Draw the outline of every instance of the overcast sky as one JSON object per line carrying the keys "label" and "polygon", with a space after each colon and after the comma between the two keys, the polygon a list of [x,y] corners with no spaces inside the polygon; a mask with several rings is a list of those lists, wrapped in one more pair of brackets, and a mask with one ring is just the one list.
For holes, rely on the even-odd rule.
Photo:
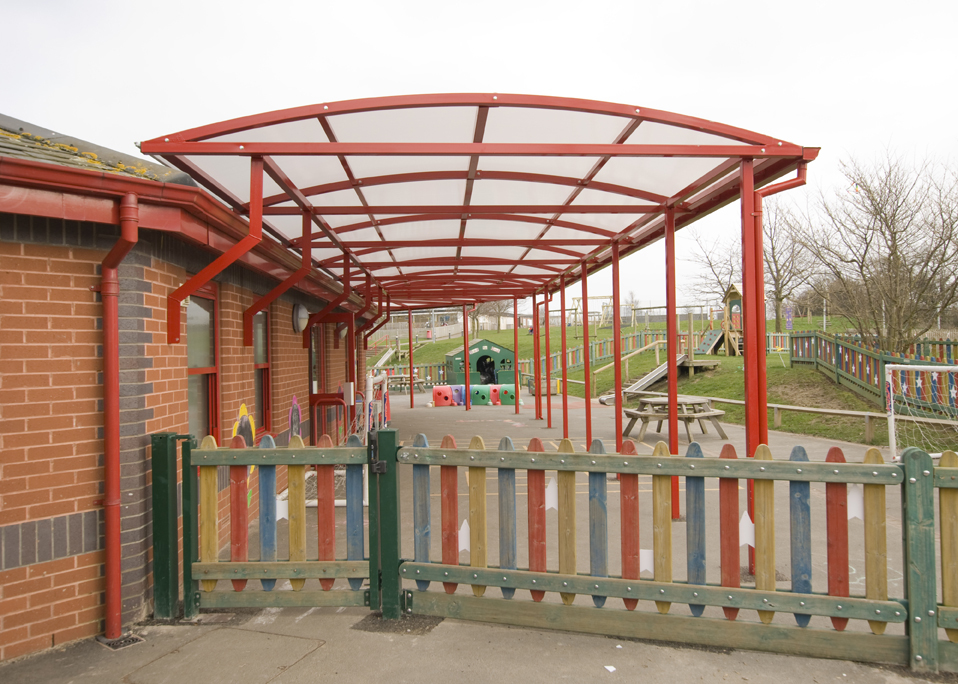
{"label": "overcast sky", "polygon": [[[673,111],[745,128],[823,151],[809,169],[809,188],[788,193],[789,200],[800,205],[840,188],[839,162],[852,156],[868,162],[889,150],[908,158],[929,158],[954,166],[958,160],[956,89],[958,85],[958,1],[890,3],[886,1],[716,2],[704,0],[645,2],[527,2],[522,0],[473,2],[321,2],[168,0],[164,2],[35,0],[5,6],[0,56],[7,72],[0,90],[0,113],[134,155],[134,142],[238,116],[311,103],[375,96],[439,92],[509,92],[587,98]],[[633,290],[644,303],[664,304],[664,248],[660,242],[629,258],[623,270],[622,292]],[[711,235],[736,235],[740,229],[737,207],[730,207],[697,223],[697,229]],[[590,294],[611,294],[611,280],[608,269],[590,279]],[[695,268],[682,260],[678,268],[680,304],[698,303],[681,289]],[[678,233],[678,256],[689,251],[689,236]]]}

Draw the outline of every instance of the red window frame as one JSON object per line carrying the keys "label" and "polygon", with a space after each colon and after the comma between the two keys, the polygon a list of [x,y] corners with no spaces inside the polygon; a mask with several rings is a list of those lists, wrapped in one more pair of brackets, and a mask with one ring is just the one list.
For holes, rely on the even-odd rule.
{"label": "red window frame", "polygon": [[[216,438],[217,444],[221,444],[219,412],[220,402],[220,385],[219,381],[220,357],[219,314],[218,291],[216,283],[208,283],[190,296],[211,300],[213,304],[213,312],[212,321],[214,341],[214,365],[211,367],[187,369],[188,376],[197,375],[208,375],[208,410],[209,434]],[[203,435],[197,435],[198,439],[202,439]]]}
{"label": "red window frame", "polygon": [[[263,420],[261,425],[256,425],[256,436],[258,437],[272,430],[271,411],[271,373],[270,369],[271,351],[271,318],[268,309],[257,312],[256,316],[263,315],[265,319],[265,363],[253,363],[254,375],[263,370],[261,389],[262,389],[262,396],[256,396],[257,408],[262,404]],[[256,354],[256,339],[254,334],[254,346],[253,353],[255,362]],[[255,376],[254,378],[254,389],[255,387]]]}

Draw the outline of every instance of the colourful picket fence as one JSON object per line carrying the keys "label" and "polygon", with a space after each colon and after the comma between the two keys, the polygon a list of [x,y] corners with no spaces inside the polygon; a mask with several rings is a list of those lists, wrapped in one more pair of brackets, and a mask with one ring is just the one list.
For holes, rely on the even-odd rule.
{"label": "colourful picket fence", "polygon": [[[367,449],[356,435],[350,437],[345,447],[334,447],[329,435],[322,435],[316,447],[305,447],[302,438],[294,436],[286,448],[276,448],[271,437],[264,437],[258,448],[246,448],[242,436],[233,437],[228,448],[217,447],[213,437],[206,437],[198,450],[186,439],[182,451],[183,583],[185,614],[189,617],[202,608],[335,605],[368,606],[368,592],[361,591],[364,579],[369,577],[369,563],[366,557],[363,479],[363,467],[367,462]],[[345,468],[345,555],[337,559],[337,525],[333,471],[338,467]],[[316,552],[308,559],[306,480],[308,469],[316,470]],[[289,538],[285,549],[278,545],[277,468],[285,468],[288,492],[285,532]],[[228,508],[223,519],[217,477],[220,468],[229,468]],[[223,558],[222,532],[229,529],[229,560]],[[175,588],[157,586],[157,592],[173,593],[175,606]],[[170,550],[156,548],[154,553],[167,558]],[[255,550],[250,543],[251,528],[258,539]],[[249,510],[259,510],[256,522],[249,520]],[[318,580],[318,589],[306,587],[309,580]],[[337,578],[347,580],[337,591],[334,587]],[[155,509],[164,503],[154,500]],[[175,445],[171,457],[175,465]],[[288,587],[278,584],[288,580]]]}
{"label": "colourful picket fence", "polygon": [[[217,447],[210,437],[196,450],[187,435],[154,434],[154,523],[170,528],[154,538],[157,605],[176,606],[176,441],[186,439],[182,450],[183,584],[187,619],[206,607],[335,605],[381,607],[385,620],[415,613],[523,626],[902,665],[922,671],[958,671],[958,454],[945,451],[937,468],[926,452],[907,448],[900,463],[885,464],[878,449],[867,449],[862,462],[849,463],[841,449],[831,448],[825,461],[811,462],[802,447],[794,447],[786,460],[762,445],[751,459],[740,458],[727,443],[718,458],[706,458],[694,442],[680,458],[659,442],[651,456],[639,456],[628,439],[619,454],[607,454],[598,439],[585,454],[564,439],[556,451],[546,452],[538,438],[520,450],[506,437],[490,450],[478,436],[463,450],[447,435],[437,449],[420,434],[411,446],[398,447],[395,430],[381,430],[363,447],[354,436],[346,447],[304,447],[298,438],[288,448]],[[346,466],[345,558],[336,556],[336,527],[328,473],[336,464]],[[317,547],[308,553],[304,472],[318,467]],[[289,487],[288,548],[281,548],[275,494],[278,468],[286,468]],[[684,564],[672,554],[683,541],[683,525],[671,520],[671,476],[685,476]],[[218,519],[217,469],[231,469],[228,518]],[[402,554],[401,498],[411,496],[412,554]],[[742,532],[754,536],[755,582],[743,581]],[[743,522],[743,480],[754,480],[754,524]],[[362,465],[369,465],[368,547],[363,534]],[[469,559],[460,563],[460,524],[469,522]],[[888,552],[887,529],[902,533],[902,555]],[[433,497],[438,498],[441,537],[433,549]],[[467,468],[466,505],[461,513],[459,468]],[[401,472],[412,472],[412,487],[400,488]],[[229,526],[229,561],[219,533]],[[776,535],[776,510],[789,517]],[[788,545],[787,560],[776,564],[776,551]],[[245,509],[258,510],[258,522],[250,526]],[[902,506],[886,506],[886,496],[901,497]],[[775,576],[787,564],[790,578]],[[587,552],[587,572],[577,554]],[[250,527],[260,534],[251,545]],[[789,503],[776,509],[776,496]],[[824,514],[824,526],[811,523]],[[811,502],[824,501],[823,513]],[[586,528],[588,540],[576,538]]]}
{"label": "colourful picket fence", "polygon": [[[903,412],[931,417],[958,418],[958,387],[954,376],[944,376],[932,370],[922,372],[921,365],[952,365],[955,343],[948,341],[935,341],[925,340],[911,346],[914,353],[904,354],[883,352],[860,345],[857,340],[850,340],[817,332],[792,333],[789,347],[791,364],[797,367],[811,367],[824,373],[838,384],[849,387],[861,395],[883,407],[887,406],[887,389],[885,379],[885,364],[907,364],[915,366],[915,370],[895,372],[892,378],[893,393],[907,398],[907,406],[903,401],[896,404]],[[922,351],[939,355],[922,355]]]}
{"label": "colourful picket fence", "polygon": [[[544,453],[538,438],[520,451],[505,437],[495,449],[486,449],[481,437],[474,438],[467,449],[457,449],[451,436],[432,449],[421,435],[413,446],[399,449],[397,459],[418,469],[412,505],[417,512],[431,496],[429,468],[441,467],[442,562],[431,561],[428,546],[418,543],[433,522],[424,514],[415,520],[416,554],[399,566],[403,579],[417,582],[404,592],[403,604],[409,612],[526,626],[876,662],[909,664],[916,669],[958,668],[958,650],[937,639],[937,624],[958,632],[958,488],[953,503],[942,499],[952,520],[950,529],[943,524],[943,563],[950,563],[943,602],[956,608],[937,607],[935,587],[934,518],[930,457],[914,449],[906,454],[903,465],[883,463],[878,449],[868,449],[864,463],[846,463],[841,449],[831,449],[826,462],[810,462],[802,447],[794,448],[787,460],[773,458],[768,446],[759,447],[754,459],[737,458],[733,446],[725,445],[720,458],[704,458],[698,443],[691,444],[684,458],[669,454],[665,443],[657,445],[652,456],[636,456],[634,444],[626,440],[621,454],[607,454],[597,439],[588,453],[577,452],[565,439],[556,452]],[[906,582],[903,595],[889,598],[885,490],[891,486],[906,495],[903,519]],[[755,481],[754,545],[756,562],[755,587],[741,587],[740,517],[744,511],[741,483]],[[686,476],[685,580],[673,559],[673,531],[670,478]],[[469,565],[459,564],[457,467],[468,467]],[[864,558],[849,558],[849,486],[862,486]],[[589,572],[582,573],[577,558],[577,498],[587,499]],[[813,483],[824,483],[826,539],[812,537],[810,492]],[[788,484],[789,535],[784,541],[775,536],[776,481]],[[776,549],[784,543],[790,552],[791,590],[776,587]],[[651,550],[640,550],[640,496],[651,498]],[[557,489],[556,544],[546,545],[546,489]],[[719,567],[707,565],[707,523],[718,528]],[[850,596],[850,564],[864,569],[864,596]],[[497,483],[498,515],[490,525],[486,483]],[[827,553],[827,577],[813,576],[812,557]],[[517,524],[527,525],[528,553],[517,553]],[[610,536],[609,517],[618,508],[618,541]],[[517,500],[525,494],[529,509],[522,522]],[[706,482],[714,489],[717,477],[718,500],[706,499]],[[942,475],[933,479],[938,486],[958,487]],[[499,566],[494,565],[490,550],[499,547]],[[546,486],[547,471],[555,471],[555,482]],[[609,497],[609,482],[615,482],[618,496]],[[589,606],[575,604],[582,595],[590,597]],[[443,590],[430,590],[430,582],[443,582]],[[688,606],[691,617],[680,616],[680,605]],[[653,611],[641,610],[641,602],[652,602]],[[455,591],[459,584],[472,586],[466,593]],[[867,628],[846,629],[851,620]],[[639,560],[650,551],[651,565]],[[516,568],[522,555],[528,566]],[[652,575],[640,578],[640,567]]]}

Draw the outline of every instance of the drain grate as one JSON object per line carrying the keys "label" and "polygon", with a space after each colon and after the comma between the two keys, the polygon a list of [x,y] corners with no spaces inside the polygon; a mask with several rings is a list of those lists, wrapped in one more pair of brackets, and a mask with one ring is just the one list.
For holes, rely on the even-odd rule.
{"label": "drain grate", "polygon": [[119,650],[145,641],[143,638],[134,634],[128,634],[117,639],[109,640],[102,636],[98,636],[97,639],[102,645],[112,650]]}

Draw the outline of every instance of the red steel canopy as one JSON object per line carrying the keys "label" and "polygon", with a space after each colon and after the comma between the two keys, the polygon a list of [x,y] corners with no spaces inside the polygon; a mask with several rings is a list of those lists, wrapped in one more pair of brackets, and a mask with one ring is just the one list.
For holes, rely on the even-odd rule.
{"label": "red steel canopy", "polygon": [[610,262],[615,242],[620,258],[665,235],[667,212],[678,229],[741,197],[743,161],[752,165],[755,188],[802,167],[817,156],[818,148],[804,148],[777,138],[692,117],[636,106],[566,98],[500,94],[438,94],[377,98],[319,104],[248,116],[143,141],[141,151],[160,157],[184,171],[249,220],[254,244],[261,229],[299,255],[306,244],[313,268],[323,269],[370,300],[374,293],[389,295],[391,309],[412,309],[526,297],[580,280],[584,266],[591,272]]}

